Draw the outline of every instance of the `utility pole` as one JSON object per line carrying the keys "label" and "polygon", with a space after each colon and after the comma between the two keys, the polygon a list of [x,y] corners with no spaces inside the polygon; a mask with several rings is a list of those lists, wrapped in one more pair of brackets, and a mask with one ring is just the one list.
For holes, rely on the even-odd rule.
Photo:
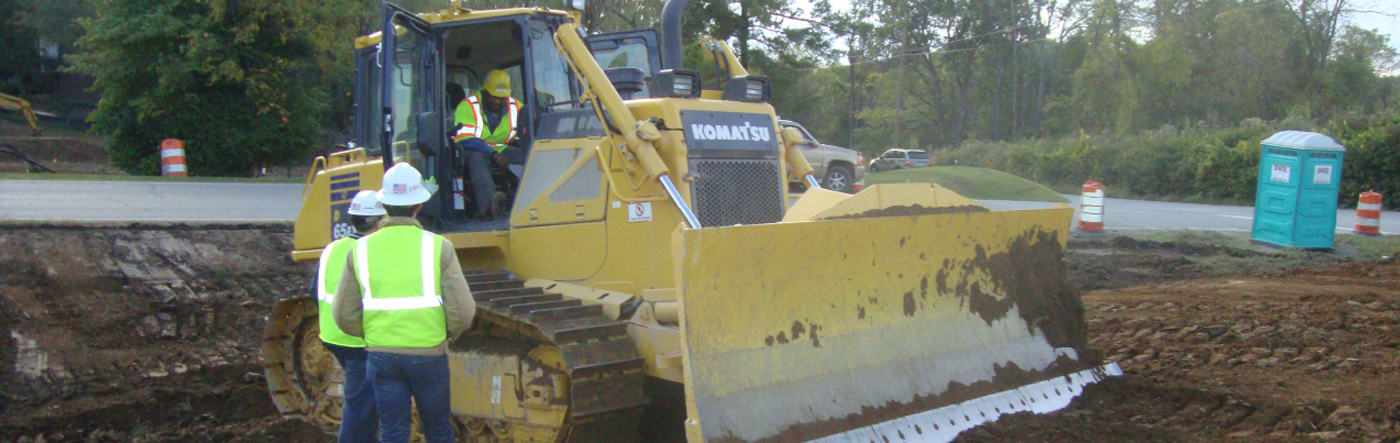
{"label": "utility pole", "polygon": [[848,149],[858,150],[854,141],[854,134],[857,128],[857,122],[856,118],[857,110],[857,86],[856,67],[855,38],[853,35],[848,43],[850,47],[848,51],[849,78],[850,96],[850,106],[848,120],[848,140],[847,145]]}

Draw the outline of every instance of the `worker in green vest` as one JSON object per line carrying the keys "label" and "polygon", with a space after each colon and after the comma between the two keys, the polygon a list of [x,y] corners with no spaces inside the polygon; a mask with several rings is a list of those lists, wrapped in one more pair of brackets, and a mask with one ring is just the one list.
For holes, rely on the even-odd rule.
{"label": "worker in green vest", "polygon": [[480,214],[486,218],[496,218],[502,211],[500,204],[505,198],[504,193],[498,193],[489,168],[491,162],[507,172],[512,161],[523,163],[524,157],[523,150],[515,146],[519,135],[525,131],[519,123],[520,105],[511,94],[510,76],[504,71],[497,69],[489,72],[483,86],[477,93],[462,100],[455,110],[455,122],[458,126],[453,138],[473,189],[472,197]]}
{"label": "worker in green vest", "polygon": [[401,162],[384,172],[382,188],[376,195],[388,215],[376,232],[360,239],[348,256],[332,308],[336,323],[347,335],[364,338],[368,355],[366,371],[375,396],[382,443],[408,443],[412,419],[412,407],[416,404],[422,431],[428,443],[454,443],[451,419],[447,347],[449,342],[469,328],[475,313],[475,306],[453,246],[447,239],[424,230],[414,217],[432,194],[425,188],[419,170]]}
{"label": "worker in green vest", "polygon": [[362,190],[353,197],[347,212],[355,232],[333,242],[324,248],[320,257],[317,274],[312,284],[318,299],[320,337],[324,345],[335,357],[344,371],[343,400],[340,426],[336,443],[371,443],[377,440],[378,426],[374,394],[366,379],[366,366],[367,356],[364,339],[344,333],[335,323],[332,307],[349,252],[354,248],[359,238],[372,232],[378,222],[386,213],[372,190]]}

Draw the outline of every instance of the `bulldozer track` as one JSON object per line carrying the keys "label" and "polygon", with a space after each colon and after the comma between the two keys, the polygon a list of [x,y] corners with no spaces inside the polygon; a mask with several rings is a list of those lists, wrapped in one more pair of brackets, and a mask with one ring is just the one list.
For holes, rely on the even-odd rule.
{"label": "bulldozer track", "polygon": [[570,407],[565,441],[571,443],[634,442],[639,440],[638,432],[644,408],[649,402],[643,391],[645,373],[644,363],[627,332],[627,323],[604,316],[601,305],[586,305],[580,300],[568,299],[537,287],[526,287],[522,280],[503,272],[468,271],[467,279],[478,309],[477,319],[507,330],[537,344],[557,347],[562,355],[570,381],[569,388]]}
{"label": "bulldozer track", "polygon": [[[533,346],[552,346],[559,350],[568,379],[569,414],[555,441],[572,443],[635,442],[648,399],[643,391],[645,373],[644,362],[627,332],[627,323],[607,317],[600,307],[528,286],[523,281],[507,273],[467,270],[467,279],[477,306],[477,330],[485,329],[491,338],[526,342]],[[264,366],[274,402],[284,417],[306,420],[333,434],[338,429],[341,397],[335,393],[342,379],[329,353],[319,346],[316,301],[308,297],[283,301],[274,307],[263,342]],[[507,421],[493,418],[457,417],[465,422],[461,429],[480,434],[465,436],[496,442],[510,441]],[[453,345],[452,352],[471,352],[460,348],[461,339]]]}

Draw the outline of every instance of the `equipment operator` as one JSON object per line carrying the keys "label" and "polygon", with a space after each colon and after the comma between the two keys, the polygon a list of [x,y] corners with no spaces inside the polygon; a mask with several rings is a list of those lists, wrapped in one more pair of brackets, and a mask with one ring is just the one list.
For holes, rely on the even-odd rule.
{"label": "equipment operator", "polygon": [[489,72],[483,86],[477,93],[462,100],[455,110],[454,119],[458,128],[453,138],[454,143],[462,153],[463,161],[473,189],[473,199],[477,205],[478,213],[489,218],[497,218],[502,211],[501,204],[506,198],[505,194],[498,192],[490,171],[488,162],[493,162],[504,171],[508,171],[512,158],[518,157],[523,159],[523,152],[519,147],[510,145],[517,142],[523,130],[519,124],[519,103],[511,95],[510,77],[505,71],[497,69]]}

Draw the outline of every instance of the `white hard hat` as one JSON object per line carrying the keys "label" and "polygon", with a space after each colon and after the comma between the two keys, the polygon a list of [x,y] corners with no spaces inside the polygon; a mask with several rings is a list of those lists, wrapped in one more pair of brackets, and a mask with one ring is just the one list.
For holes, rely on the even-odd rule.
{"label": "white hard hat", "polygon": [[383,177],[382,188],[375,196],[382,205],[395,206],[411,206],[423,203],[431,197],[431,193],[424,186],[421,173],[417,169],[406,163],[398,163],[386,171]]}
{"label": "white hard hat", "polygon": [[367,216],[381,216],[386,214],[382,204],[376,198],[376,191],[368,190],[361,190],[353,198],[348,212],[350,215]]}

